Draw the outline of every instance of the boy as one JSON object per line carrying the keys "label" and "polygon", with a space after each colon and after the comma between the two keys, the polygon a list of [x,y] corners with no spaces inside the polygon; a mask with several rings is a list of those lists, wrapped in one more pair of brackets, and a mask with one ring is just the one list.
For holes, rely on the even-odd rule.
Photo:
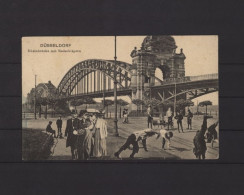
{"label": "boy", "polygon": [[171,132],[166,131],[165,129],[161,129],[158,134],[157,139],[161,137],[162,137],[162,149],[166,150],[165,149],[165,144],[167,141],[167,147],[169,150],[170,144],[170,140],[173,136],[173,133]]}

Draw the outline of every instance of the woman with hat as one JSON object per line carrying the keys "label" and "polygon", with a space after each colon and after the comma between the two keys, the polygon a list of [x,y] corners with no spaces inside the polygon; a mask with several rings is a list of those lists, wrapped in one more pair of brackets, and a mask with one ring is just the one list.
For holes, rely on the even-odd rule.
{"label": "woman with hat", "polygon": [[103,119],[101,113],[100,115],[99,113],[93,116],[97,119],[95,119],[95,130],[94,141],[93,156],[95,157],[99,157],[106,156],[107,154],[106,144],[107,130],[107,122]]}

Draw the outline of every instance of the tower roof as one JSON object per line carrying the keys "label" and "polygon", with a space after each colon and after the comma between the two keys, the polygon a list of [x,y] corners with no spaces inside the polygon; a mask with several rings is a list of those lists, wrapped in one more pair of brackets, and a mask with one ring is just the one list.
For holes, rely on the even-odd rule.
{"label": "tower roof", "polygon": [[142,48],[146,50],[150,50],[154,52],[158,52],[171,53],[177,48],[175,41],[173,37],[168,35],[161,35],[159,36],[146,36],[142,43]]}

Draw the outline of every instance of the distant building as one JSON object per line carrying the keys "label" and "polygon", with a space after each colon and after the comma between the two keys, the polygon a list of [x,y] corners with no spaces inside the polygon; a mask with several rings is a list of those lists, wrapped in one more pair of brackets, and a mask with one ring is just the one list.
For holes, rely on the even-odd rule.
{"label": "distant building", "polygon": [[[39,83],[36,87],[36,94],[37,100],[39,97],[43,98],[47,97],[56,93],[56,87],[50,82],[52,81],[48,81],[48,83]],[[28,110],[32,110],[34,107],[34,100],[35,92],[35,88],[32,88],[28,94],[27,93],[26,106]]]}

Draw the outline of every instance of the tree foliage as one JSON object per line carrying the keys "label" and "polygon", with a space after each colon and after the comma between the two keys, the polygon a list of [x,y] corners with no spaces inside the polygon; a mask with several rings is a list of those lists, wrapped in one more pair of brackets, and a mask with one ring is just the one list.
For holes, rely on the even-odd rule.
{"label": "tree foliage", "polygon": [[176,109],[179,110],[184,110],[186,106],[187,107],[195,105],[193,104],[195,103],[190,100],[187,100],[181,99],[177,101],[176,104]]}
{"label": "tree foliage", "polygon": [[208,100],[207,101],[203,101],[199,103],[199,106],[202,107],[212,105],[212,102]]}
{"label": "tree foliage", "polygon": [[70,102],[71,106],[79,106],[85,104],[95,104],[96,102],[93,98],[89,97],[84,97],[80,98],[75,98]]}
{"label": "tree foliage", "polygon": [[151,98],[153,99],[144,99],[143,102],[144,100],[144,105],[149,106],[150,105],[154,108],[158,106],[161,102],[161,101],[155,98]]}
{"label": "tree foliage", "polygon": [[122,99],[118,99],[120,100],[117,100],[117,103],[121,106],[128,106],[126,105],[130,104]]}
{"label": "tree foliage", "polygon": [[138,106],[144,105],[144,101],[139,99],[135,99],[131,101],[133,102],[132,103]]}
{"label": "tree foliage", "polygon": [[207,106],[212,105],[212,102],[208,100],[206,101],[201,102],[200,101],[199,106],[202,107],[206,106],[206,113],[205,113],[207,116]]}
{"label": "tree foliage", "polygon": [[105,106],[109,106],[114,104],[114,101],[112,100],[107,100],[103,101],[102,99],[102,104]]}

